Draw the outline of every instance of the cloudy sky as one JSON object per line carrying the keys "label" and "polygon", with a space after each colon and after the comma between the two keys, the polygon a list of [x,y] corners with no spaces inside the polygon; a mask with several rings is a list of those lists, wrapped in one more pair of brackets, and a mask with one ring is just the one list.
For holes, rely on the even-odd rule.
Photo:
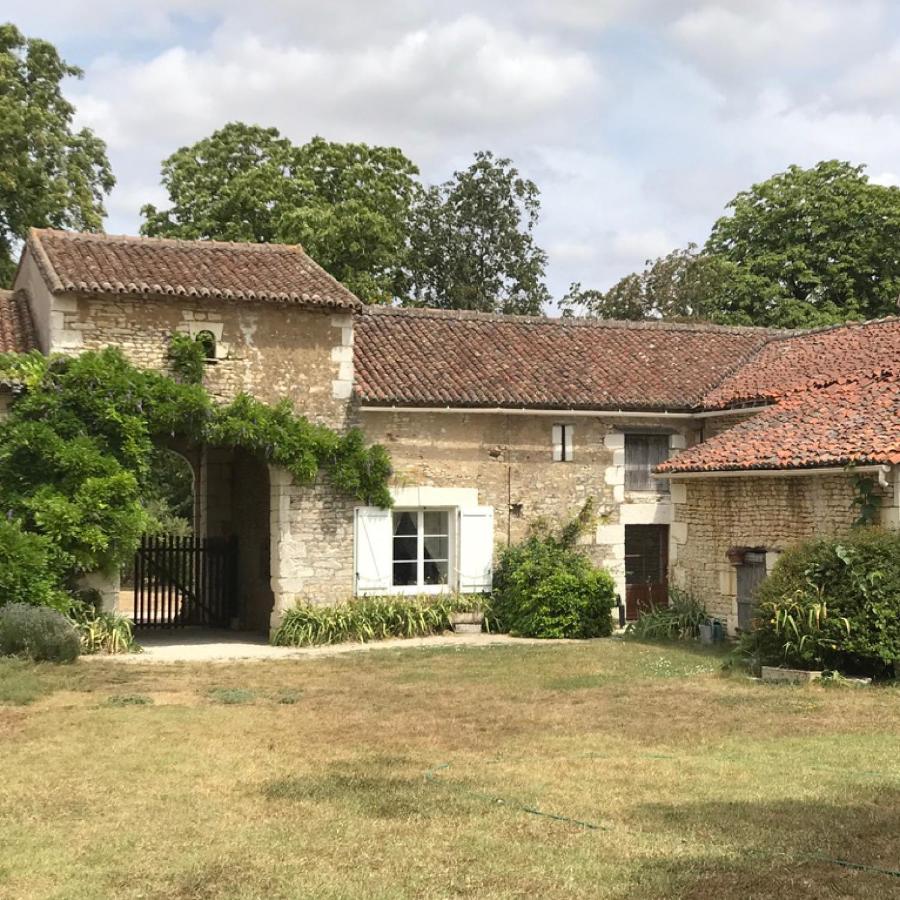
{"label": "cloudy sky", "polygon": [[119,184],[108,202],[110,232],[136,233],[141,203],[167,200],[158,184],[160,160],[232,119],[274,126],[299,143],[318,133],[330,139],[398,145],[419,165],[427,181],[443,180],[481,148],[508,156],[543,190],[540,241],[550,255],[549,285],[558,297],[572,280],[603,288],[652,257],[690,241],[703,242],[712,222],[735,192],[793,163],[808,165],[827,157],[868,164],[871,177],[886,183],[900,183],[900,4],[887,0],[451,0],[57,0],[27,4],[0,0],[0,13],[28,34],[50,39],[87,74],[66,89],[78,106],[78,118],[105,139]]}

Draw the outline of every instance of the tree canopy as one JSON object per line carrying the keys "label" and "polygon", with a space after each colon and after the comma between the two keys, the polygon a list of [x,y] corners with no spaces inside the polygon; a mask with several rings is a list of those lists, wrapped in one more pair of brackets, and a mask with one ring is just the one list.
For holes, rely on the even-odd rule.
{"label": "tree canopy", "polygon": [[541,314],[542,305],[551,298],[543,280],[547,259],[545,252],[535,243],[533,234],[540,212],[539,190],[533,181],[521,177],[511,161],[483,151],[475,154],[475,161],[467,169],[455,172],[451,180],[424,191],[413,208],[408,266],[411,288],[410,303],[433,307],[514,313]]}
{"label": "tree canopy", "polygon": [[366,302],[386,302],[401,293],[403,284],[403,260],[411,201],[418,188],[416,167],[399,149],[355,143],[333,143],[317,137],[298,147],[274,129],[232,122],[210,136],[175,152],[162,163],[162,181],[170,196],[171,207],[160,210],[151,204],[144,206],[142,233],[149,236],[260,242],[301,243],[317,262]]}
{"label": "tree canopy", "polygon": [[693,245],[648,263],[643,272],[628,275],[607,291],[584,290],[575,283],[562,305],[605,317],[644,318],[696,318],[729,323],[805,328],[856,319],[868,319],[896,313],[900,288],[900,247],[895,236],[900,232],[900,189],[871,183],[861,167],[838,161],[824,161],[809,169],[794,166],[739,194],[727,205],[733,212],[717,220],[702,251]]}
{"label": "tree canopy", "polygon": [[62,94],[61,83],[65,77],[81,77],[81,70],[63,61],[53,45],[43,40],[25,37],[13,24],[1,24],[0,29],[0,284],[9,284],[13,273],[18,246],[30,227],[53,227],[92,231],[100,230],[105,213],[103,200],[115,183],[107,157],[105,145],[90,129],[73,130],[74,107]]}

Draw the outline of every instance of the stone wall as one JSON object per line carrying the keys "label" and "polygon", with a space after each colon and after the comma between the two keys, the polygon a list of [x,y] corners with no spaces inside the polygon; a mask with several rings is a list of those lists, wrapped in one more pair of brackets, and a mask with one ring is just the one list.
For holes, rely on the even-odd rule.
{"label": "stone wall", "polygon": [[289,473],[278,467],[270,467],[271,586],[275,598],[271,626],[277,627],[284,612],[298,601],[326,604],[339,603],[352,597],[354,586],[353,554],[354,550],[354,507],[360,504],[334,491],[323,477],[315,485],[299,486],[294,484]]}
{"label": "stone wall", "polygon": [[[626,494],[624,483],[624,432],[656,429],[669,431],[673,452],[688,442],[696,429],[685,419],[573,416],[523,415],[488,413],[374,411],[370,409],[360,412],[360,421],[369,439],[386,445],[395,467],[394,489],[416,487],[476,488],[478,503],[494,508],[495,542],[500,546],[523,539],[531,523],[543,518],[558,522],[576,513],[588,498],[593,498],[598,516],[598,528],[584,538],[584,550],[596,563],[610,569],[624,598],[624,537],[626,524],[669,524],[673,510],[667,493]],[[574,428],[574,450],[572,462],[553,462],[551,429],[554,424],[567,424]]]}
{"label": "stone wall", "polygon": [[[706,603],[710,613],[727,621],[732,631],[736,625],[737,580],[735,568],[726,560],[726,551],[733,546],[765,550],[768,570],[773,565],[779,552],[790,545],[813,537],[835,534],[850,528],[857,514],[852,503],[855,494],[851,478],[842,473],[833,475],[736,477],[718,477],[672,481],[672,496],[674,510],[670,562],[674,583],[689,590]],[[888,487],[884,501],[885,525],[897,507],[893,489]]]}
{"label": "stone wall", "polygon": [[159,298],[101,297],[65,295],[52,297],[51,350],[62,352],[78,352],[112,345],[120,348],[131,361],[144,368],[168,370],[168,347],[173,334],[211,331],[216,339],[217,359],[208,362],[205,383],[214,396],[224,401],[243,391],[267,403],[289,398],[297,410],[313,420],[341,429],[345,424],[353,374],[352,351],[352,320],[350,315],[269,303],[244,303],[164,297]]}

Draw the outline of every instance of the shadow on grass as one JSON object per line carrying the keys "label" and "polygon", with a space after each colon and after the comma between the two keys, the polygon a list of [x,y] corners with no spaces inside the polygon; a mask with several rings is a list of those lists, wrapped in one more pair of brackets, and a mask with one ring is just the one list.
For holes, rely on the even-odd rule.
{"label": "shadow on grass", "polygon": [[470,787],[462,781],[439,783],[426,781],[420,766],[412,765],[406,760],[383,757],[374,757],[357,763],[331,764],[324,772],[284,777],[272,780],[263,786],[262,794],[271,801],[305,803],[328,806],[339,815],[350,813],[371,819],[447,818],[464,816],[476,812],[484,814],[484,801],[466,794]]}
{"label": "shadow on grass", "polygon": [[[758,898],[900,897],[900,878],[874,870],[899,871],[898,844],[900,833],[900,790],[886,786],[853,791],[852,802],[842,803],[812,800],[710,802],[681,805],[646,805],[635,810],[644,829],[675,832],[689,844],[722,848],[720,853],[697,854],[642,865],[644,874],[671,884],[678,892],[664,895],[685,898]],[[863,868],[838,865],[837,859]]]}

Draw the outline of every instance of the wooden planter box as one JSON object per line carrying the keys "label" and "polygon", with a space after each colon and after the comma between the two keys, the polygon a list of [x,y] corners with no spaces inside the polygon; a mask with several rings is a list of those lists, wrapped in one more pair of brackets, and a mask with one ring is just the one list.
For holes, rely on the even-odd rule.
{"label": "wooden planter box", "polygon": [[761,672],[762,680],[768,682],[781,682],[806,683],[821,679],[823,671],[819,670],[803,670],[777,667],[763,666]]}
{"label": "wooden planter box", "polygon": [[470,634],[474,634],[481,633],[483,621],[483,612],[456,612],[450,614],[450,623],[455,633]]}

